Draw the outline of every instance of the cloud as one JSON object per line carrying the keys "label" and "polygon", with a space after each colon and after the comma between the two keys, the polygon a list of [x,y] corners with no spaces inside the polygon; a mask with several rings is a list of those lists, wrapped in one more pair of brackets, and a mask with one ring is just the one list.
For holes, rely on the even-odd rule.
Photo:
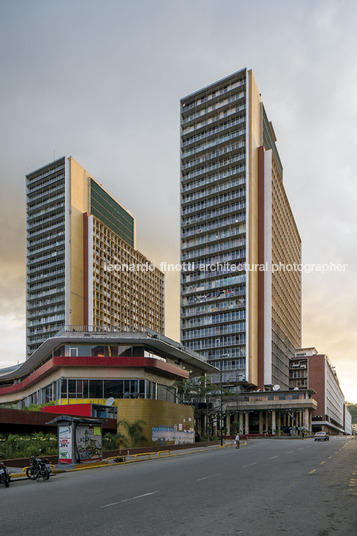
{"label": "cloud", "polygon": [[[345,361],[353,367],[354,355],[352,328],[356,313],[355,275],[357,264],[355,243],[357,194],[354,155],[357,142],[357,99],[355,89],[357,82],[356,32],[357,4],[351,1],[303,0],[298,3],[278,0],[245,2],[234,0],[183,0],[179,2],[120,2],[109,0],[100,5],[92,0],[56,3],[41,0],[19,1],[0,5],[0,45],[5,52],[2,59],[0,155],[1,220],[2,314],[24,314],[24,174],[61,155],[71,155],[107,188],[137,219],[138,246],[148,258],[157,263],[178,258],[179,240],[179,98],[245,66],[252,68],[269,116],[277,133],[279,150],[284,168],[284,182],[303,242],[304,262],[347,262],[350,270],[340,278],[304,276],[304,339],[326,351],[346,378]],[[170,335],[178,331],[178,279],[171,275],[167,278],[166,307]],[[17,327],[9,330],[15,345],[18,335]],[[357,401],[357,391],[349,396]]]}

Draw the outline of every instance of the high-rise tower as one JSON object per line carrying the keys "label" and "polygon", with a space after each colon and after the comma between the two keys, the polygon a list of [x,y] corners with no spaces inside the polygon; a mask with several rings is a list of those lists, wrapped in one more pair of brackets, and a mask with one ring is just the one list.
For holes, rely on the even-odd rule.
{"label": "high-rise tower", "polygon": [[84,326],[102,330],[148,328],[160,333],[164,333],[164,275],[149,262],[135,247],[135,218],[124,208],[71,157],[63,157],[27,175],[26,180],[26,307],[27,329],[27,356],[31,355],[47,338],[54,335],[65,326]]}
{"label": "high-rise tower", "polygon": [[[289,359],[301,342],[301,273],[297,270],[284,270],[282,265],[299,264],[301,259],[301,241],[283,185],[283,170],[277,149],[274,129],[269,121],[251,70],[243,69],[182,99],[181,104],[181,261],[184,267],[181,277],[181,339],[185,346],[198,352],[213,364],[222,369],[222,381],[228,385],[257,386],[279,384],[283,390],[289,388]],[[279,266],[280,270],[271,271],[272,264]]]}

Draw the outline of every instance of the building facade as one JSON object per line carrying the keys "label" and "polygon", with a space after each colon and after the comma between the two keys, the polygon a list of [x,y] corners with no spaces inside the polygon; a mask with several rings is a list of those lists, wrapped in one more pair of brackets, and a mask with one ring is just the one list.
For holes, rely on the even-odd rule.
{"label": "building facade", "polygon": [[344,433],[347,435],[351,435],[352,433],[352,417],[349,411],[348,406],[347,404],[344,404]]}
{"label": "building facade", "polygon": [[[99,326],[103,329],[145,327],[163,334],[164,330],[164,275],[135,248],[135,218],[121,205],[71,157],[63,157],[27,175],[26,180],[26,290],[27,354],[28,358],[48,337],[54,336],[63,326]],[[140,270],[139,266],[148,267]]]}
{"label": "building facade", "polygon": [[[198,352],[214,365],[222,369],[222,382],[238,389],[277,384],[283,389],[289,389],[289,358],[294,356],[294,349],[301,345],[301,277],[299,271],[272,270],[272,265],[301,263],[301,241],[283,185],[283,170],[277,148],[274,130],[268,118],[251,70],[244,69],[190,95],[181,100],[181,261],[183,268],[181,275],[181,340],[186,347]],[[218,374],[213,380],[221,381]]]}
{"label": "building facade", "polygon": [[182,346],[168,338],[149,330],[141,332],[96,332],[70,329],[72,331],[63,331],[48,339],[23,363],[10,372],[0,372],[0,406],[18,409],[23,409],[33,404],[53,404],[57,406],[71,404],[103,404],[112,397],[116,401],[124,398],[129,399],[159,400],[175,403],[179,401],[175,382],[189,377],[189,373],[198,375],[214,371],[213,367],[203,360],[198,354],[185,350]]}
{"label": "building facade", "polygon": [[317,403],[317,408],[313,411],[312,422],[314,431],[320,430],[333,434],[345,433],[345,424],[349,422],[348,415],[346,416],[344,395],[341,389],[335,369],[331,364],[329,358],[323,354],[319,354],[315,347],[297,349],[295,358],[290,360],[290,380],[292,389],[312,389],[317,393],[313,396]]}

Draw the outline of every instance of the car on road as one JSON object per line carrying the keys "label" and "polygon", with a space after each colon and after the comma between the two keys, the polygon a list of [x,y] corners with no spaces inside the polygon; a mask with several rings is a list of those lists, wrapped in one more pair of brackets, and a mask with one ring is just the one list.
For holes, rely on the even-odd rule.
{"label": "car on road", "polygon": [[314,440],[317,441],[327,441],[329,440],[329,436],[326,432],[320,431],[321,432],[316,432],[314,436]]}

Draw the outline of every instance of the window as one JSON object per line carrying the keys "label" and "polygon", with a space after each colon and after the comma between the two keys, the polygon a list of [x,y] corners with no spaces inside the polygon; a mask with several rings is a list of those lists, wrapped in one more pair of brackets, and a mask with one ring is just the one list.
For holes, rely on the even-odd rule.
{"label": "window", "polygon": [[90,398],[104,398],[103,395],[103,380],[90,380],[89,383],[89,394]]}
{"label": "window", "polygon": [[68,398],[72,399],[76,399],[77,397],[76,380],[68,380]]}
{"label": "window", "polygon": [[69,349],[69,353],[70,357],[77,357],[78,355],[78,347],[70,347]]}
{"label": "window", "polygon": [[61,382],[61,398],[67,399],[67,379],[62,379]]}
{"label": "window", "polygon": [[107,398],[106,399],[111,397],[116,398],[123,398],[123,380],[105,380],[104,383],[104,398]]}
{"label": "window", "polygon": [[97,346],[93,348],[92,347],[91,354],[94,357],[104,357],[105,355],[105,347],[103,346]]}

